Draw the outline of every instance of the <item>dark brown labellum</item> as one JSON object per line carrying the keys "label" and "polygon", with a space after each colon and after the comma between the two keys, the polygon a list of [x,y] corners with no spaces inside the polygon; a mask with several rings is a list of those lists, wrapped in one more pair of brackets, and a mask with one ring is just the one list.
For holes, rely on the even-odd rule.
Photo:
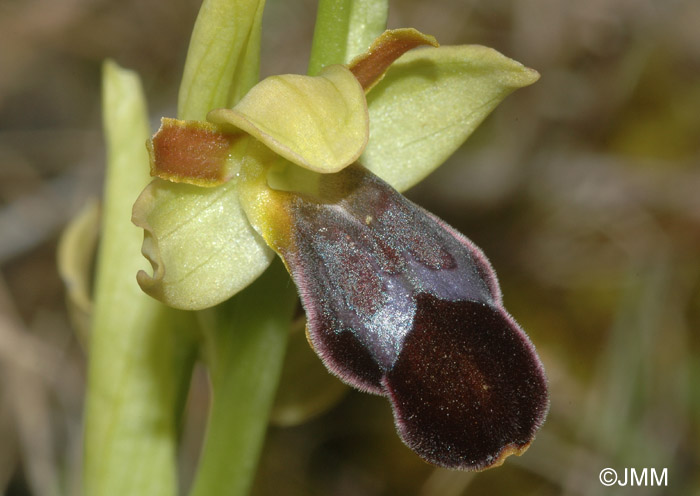
{"label": "dark brown labellum", "polygon": [[545,417],[548,406],[546,378],[532,343],[502,305],[499,287],[492,267],[478,247],[436,217],[411,202],[360,166],[353,166],[337,174],[323,176],[320,191],[332,192],[321,199],[301,194],[284,193],[284,208],[292,223],[288,238],[274,246],[284,259],[298,287],[307,316],[309,339],[327,367],[344,381],[364,391],[384,395],[390,400],[399,434],[404,442],[424,459],[442,467],[477,470],[500,464],[507,455],[525,451]]}

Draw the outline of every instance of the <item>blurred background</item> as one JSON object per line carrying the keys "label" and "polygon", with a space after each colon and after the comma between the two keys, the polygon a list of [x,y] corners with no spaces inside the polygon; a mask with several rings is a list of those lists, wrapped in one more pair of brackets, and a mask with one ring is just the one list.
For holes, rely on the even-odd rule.
{"label": "blurred background", "polygon": [[[334,400],[310,419],[289,418],[279,411],[269,431],[253,495],[493,495],[700,494],[700,29],[700,2],[689,0],[443,0],[427,1],[396,0],[391,3],[390,27],[412,26],[436,36],[442,44],[488,44],[541,73],[541,81],[510,96],[451,160],[407,195],[448,222],[483,247],[498,272],[507,307],[529,333],[546,367],[551,387],[551,411],[535,442],[523,457],[510,457],[503,467],[476,474],[435,469],[418,460],[397,438],[386,400],[329,385]],[[104,158],[100,119],[100,66],[106,56],[141,73],[155,124],[162,115],[172,116],[190,31],[199,6],[198,0],[0,0],[0,495],[78,495],[86,355],[65,306],[66,293],[56,266],[58,239],[65,226],[87,202],[101,196]],[[312,0],[268,0],[263,37],[263,75],[305,72],[316,8]],[[194,376],[181,457],[183,487],[191,480],[207,405],[206,378],[200,369]],[[667,487],[604,487],[597,477],[603,468],[667,471]]]}

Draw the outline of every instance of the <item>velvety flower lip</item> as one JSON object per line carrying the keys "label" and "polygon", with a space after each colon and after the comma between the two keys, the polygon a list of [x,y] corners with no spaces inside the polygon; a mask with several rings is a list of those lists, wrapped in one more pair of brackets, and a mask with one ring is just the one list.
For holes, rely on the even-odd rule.
{"label": "velvety flower lip", "polygon": [[353,387],[389,398],[398,431],[403,441],[424,459],[439,466],[476,471],[501,464],[508,455],[525,452],[548,411],[547,386],[543,368],[528,337],[504,308],[496,274],[481,249],[442,221],[411,202],[364,168],[356,164],[337,174],[322,177],[318,196],[273,190],[262,182],[246,184],[242,193],[249,217],[271,247],[282,257],[297,286],[308,320],[307,331],[310,342],[329,370]]}

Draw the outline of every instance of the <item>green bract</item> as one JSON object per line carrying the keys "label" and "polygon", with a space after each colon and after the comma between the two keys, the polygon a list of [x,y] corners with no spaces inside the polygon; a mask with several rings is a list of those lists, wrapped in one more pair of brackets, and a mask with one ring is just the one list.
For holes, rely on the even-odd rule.
{"label": "green bract", "polygon": [[[88,386],[85,409],[84,478],[83,494],[98,495],[137,494],[165,496],[177,493],[177,472],[171,461],[176,458],[178,422],[172,413],[180,402],[181,386],[190,382],[187,373],[188,354],[192,344],[193,315],[176,311],[143,294],[133,280],[133,273],[148,265],[137,255],[141,234],[129,223],[127,215],[130,205],[149,179],[145,165],[147,157],[143,144],[149,133],[146,106],[138,75],[120,68],[111,61],[104,65],[103,107],[108,155],[105,194],[101,221],[103,226],[98,256],[89,350],[90,354]],[[138,463],[124,462],[137,459]]]}
{"label": "green bract", "polygon": [[178,117],[185,119],[203,119],[208,111],[214,108],[233,105],[257,82],[258,78],[261,29],[261,23],[265,0],[205,0],[202,5],[193,30],[179,93],[178,102]]}
{"label": "green bract", "polygon": [[[408,52],[387,68],[399,54],[419,44],[434,43],[434,39],[412,30],[397,30],[383,34],[364,57],[359,57],[349,66],[327,66],[317,77],[286,75],[268,78],[252,88],[233,108],[213,109],[206,117],[223,137],[247,133],[247,137],[234,139],[222,168],[241,163],[239,174],[223,173],[216,177],[225,178],[200,186],[177,184],[157,179],[146,189],[134,206],[134,222],[146,230],[143,252],[153,265],[153,277],[139,272],[138,282],[145,291],[173,307],[194,310],[208,307],[225,300],[252,282],[268,266],[273,254],[249,223],[240,204],[239,184],[250,179],[246,170],[279,171],[281,162],[287,176],[304,177],[313,184],[313,174],[289,173],[290,168],[302,167],[314,173],[336,173],[357,160],[401,192],[418,182],[454,152],[503,98],[515,89],[536,82],[539,74],[489,48],[474,46],[423,48]],[[353,73],[357,59],[364,62],[362,70],[376,76],[364,89]],[[173,182],[193,182],[186,165],[176,174],[162,175]],[[254,141],[264,144],[268,152],[260,152]],[[182,121],[178,126],[202,127]]]}

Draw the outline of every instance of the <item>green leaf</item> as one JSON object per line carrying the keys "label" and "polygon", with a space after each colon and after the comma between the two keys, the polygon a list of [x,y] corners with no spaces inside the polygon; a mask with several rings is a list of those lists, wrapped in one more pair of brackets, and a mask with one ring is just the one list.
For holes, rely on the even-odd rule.
{"label": "green leaf", "polygon": [[311,76],[319,74],[323,68],[335,64],[347,64],[356,56],[366,51],[374,39],[380,35],[385,29],[388,12],[388,0],[320,0],[317,15],[308,72]]}
{"label": "green leaf", "polygon": [[193,322],[186,315],[166,307],[144,294],[135,282],[134,274],[147,264],[139,252],[142,233],[128,221],[133,201],[149,180],[147,155],[144,143],[149,134],[147,112],[138,76],[108,61],[104,67],[103,109],[108,154],[101,240],[98,257],[93,322],[90,343],[84,438],[83,494],[99,496],[117,495],[172,496],[177,494],[176,448],[177,442],[177,412],[182,400],[183,385],[188,383],[193,347],[191,330],[184,327]]}
{"label": "green leaf", "polygon": [[290,161],[313,171],[325,173],[337,172],[355,161],[363,151],[369,136],[369,125],[364,91],[348,68],[338,65],[328,67],[318,76],[284,75],[269,77],[258,84],[232,109],[218,109],[208,113],[207,120],[223,127],[227,126],[245,131],[262,142],[272,150]]}
{"label": "green leaf", "polygon": [[267,427],[270,408],[276,391],[282,366],[290,323],[296,303],[296,291],[281,263],[277,261],[251,286],[227,302],[213,309],[200,312],[202,327],[204,334],[204,358],[210,370],[213,396],[212,408],[197,475],[191,492],[191,496],[243,496],[247,494],[253,478]]}
{"label": "green leaf", "polygon": [[208,111],[215,108],[232,106],[258,81],[261,26],[265,0],[204,0],[195,24],[188,52],[178,99],[178,115],[180,119],[191,120],[204,120]]}
{"label": "green leaf", "polygon": [[93,304],[92,297],[92,271],[99,237],[100,207],[96,199],[91,199],[71,221],[64,230],[59,241],[57,252],[57,268],[66,289],[66,301],[72,325],[82,345],[87,349]]}
{"label": "green leaf", "polygon": [[143,192],[134,206],[133,222],[145,230],[143,252],[153,265],[153,277],[141,270],[136,277],[143,290],[155,298],[175,308],[194,310],[210,307],[229,298],[252,282],[268,267],[273,254],[250,225],[239,203],[236,178],[216,188],[203,188],[181,183],[176,185],[156,178]]}
{"label": "green leaf", "polygon": [[421,180],[447,159],[467,138],[493,109],[513,90],[534,83],[539,77],[538,73],[492,49],[480,46],[449,46],[414,50],[405,54],[391,66],[384,78],[367,95],[370,118],[370,140],[359,162],[400,191],[407,189]]}

